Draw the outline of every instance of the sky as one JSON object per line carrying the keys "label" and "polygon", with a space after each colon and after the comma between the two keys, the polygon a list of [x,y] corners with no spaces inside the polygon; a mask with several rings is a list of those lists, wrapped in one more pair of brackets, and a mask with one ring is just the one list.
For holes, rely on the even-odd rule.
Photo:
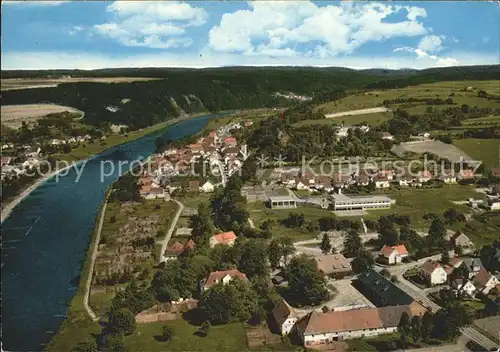
{"label": "sky", "polygon": [[209,1],[118,1],[114,2],[86,1],[2,1],[2,25],[1,69],[90,69],[120,67],[168,67],[273,66],[337,66],[353,68],[382,68],[386,69],[439,67],[461,65],[500,64],[500,5],[493,2],[401,2],[302,1]]}

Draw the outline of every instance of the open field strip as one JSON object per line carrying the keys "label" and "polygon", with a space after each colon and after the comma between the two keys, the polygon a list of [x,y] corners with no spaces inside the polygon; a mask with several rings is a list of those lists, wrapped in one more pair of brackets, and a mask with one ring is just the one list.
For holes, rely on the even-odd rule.
{"label": "open field strip", "polygon": [[100,83],[126,83],[144,81],[157,80],[162,78],[136,77],[64,77],[62,78],[30,79],[10,78],[1,80],[1,90],[27,89],[38,88],[56,87],[60,84],[67,83],[79,83],[83,82]]}
{"label": "open field strip", "polygon": [[16,128],[20,127],[23,121],[28,123],[33,122],[49,114],[67,112],[84,114],[83,112],[77,109],[70,107],[53,104],[24,104],[22,105],[2,105],[1,108],[2,123],[9,127]]}

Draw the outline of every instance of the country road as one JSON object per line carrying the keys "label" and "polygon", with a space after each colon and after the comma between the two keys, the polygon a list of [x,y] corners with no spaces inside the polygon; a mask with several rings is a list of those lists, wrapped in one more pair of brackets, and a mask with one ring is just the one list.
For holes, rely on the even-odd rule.
{"label": "country road", "polygon": [[106,211],[108,197],[106,197],[103,202],[103,206],[101,212],[95,240],[94,240],[92,248],[91,262],[89,268],[89,270],[85,287],[84,299],[83,303],[86,310],[89,315],[93,321],[97,321],[100,319],[97,315],[92,309],[89,304],[90,289],[92,281],[95,262],[96,257],[98,252],[98,248],[101,236],[102,229]]}
{"label": "country road", "polygon": [[349,116],[367,114],[383,112],[387,112],[391,110],[385,107],[376,107],[374,108],[369,108],[365,109],[353,110],[335,113],[325,114],[325,118],[336,118],[338,117]]}
{"label": "country road", "polygon": [[174,230],[177,224],[179,218],[182,212],[184,207],[183,203],[182,203],[175,199],[171,198],[171,200],[178,204],[178,209],[167,233],[163,240],[162,240],[156,243],[160,245],[160,249],[161,247],[159,254],[157,251],[156,255],[158,260],[161,261],[162,256],[165,251],[170,240],[172,236]]}
{"label": "country road", "polygon": [[[383,267],[393,275],[398,276],[398,282],[396,285],[417,301],[422,303],[425,306],[429,308],[434,312],[441,308],[438,304],[429,299],[425,291],[404,278],[403,275],[408,269],[419,266],[429,259],[436,260],[440,260],[441,254],[421,259],[415,262],[394,266]],[[495,343],[472,327],[468,326],[461,329],[463,335],[481,345],[489,350],[495,348],[500,348]],[[455,254],[450,252],[450,256]]]}

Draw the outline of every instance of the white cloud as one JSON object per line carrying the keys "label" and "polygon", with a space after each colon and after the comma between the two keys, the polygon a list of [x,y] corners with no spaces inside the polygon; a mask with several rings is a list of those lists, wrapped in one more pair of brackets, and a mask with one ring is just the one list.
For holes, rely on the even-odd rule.
{"label": "white cloud", "polygon": [[191,55],[167,53],[163,53],[117,56],[84,52],[4,52],[1,59],[1,69],[91,69],[121,67],[189,67],[193,68],[231,66],[239,65],[244,66],[304,66],[364,68],[383,68],[387,69],[410,68],[421,69],[431,67],[447,66],[456,64],[465,65],[481,65],[496,64],[498,60],[497,54],[485,53],[458,52],[449,54],[454,58],[442,58],[422,52],[418,55],[389,56],[372,56],[368,57],[354,56],[330,57],[323,59],[316,57],[298,57],[294,56],[276,57],[257,55],[244,56],[236,54],[212,53],[195,54]]}
{"label": "white cloud", "polygon": [[418,48],[421,50],[429,52],[438,52],[442,50],[443,49],[442,42],[446,37],[444,36],[431,35],[427,35],[423,37],[422,38],[418,44]]}
{"label": "white cloud", "polygon": [[69,30],[69,34],[71,35],[75,35],[80,32],[84,30],[84,27],[80,26],[74,26]]}
{"label": "white cloud", "polygon": [[[308,44],[314,46],[307,55],[327,57],[343,53],[350,53],[366,43],[372,41],[382,41],[396,37],[409,37],[427,34],[427,30],[418,19],[427,15],[423,8],[373,3],[366,4],[344,3],[337,5],[319,6],[309,1],[258,1],[249,3],[250,9],[227,13],[223,15],[219,24],[211,28],[209,35],[209,47],[218,52],[239,52],[247,55],[259,53],[264,54],[263,50],[270,48],[288,53],[299,45]],[[389,15],[406,11],[406,19],[398,22],[388,22],[384,21]]]}
{"label": "white cloud", "polygon": [[162,49],[190,46],[193,42],[191,38],[184,36],[186,28],[193,26],[199,26],[205,23],[208,15],[204,9],[192,6],[190,4],[176,1],[168,2],[130,1],[116,1],[107,7],[107,11],[113,14],[115,19],[109,22],[95,25],[94,29],[96,33],[113,39],[126,46],[155,48]]}
{"label": "white cloud", "polygon": [[27,1],[29,0],[24,1],[5,0],[1,1],[1,5],[13,5],[34,6],[57,6],[61,4],[69,2],[70,1]]}

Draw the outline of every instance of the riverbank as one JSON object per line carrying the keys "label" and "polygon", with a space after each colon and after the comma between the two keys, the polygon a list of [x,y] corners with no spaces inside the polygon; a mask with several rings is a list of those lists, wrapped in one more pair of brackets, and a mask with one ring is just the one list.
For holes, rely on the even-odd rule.
{"label": "riverbank", "polygon": [[1,223],[3,223],[9,216],[15,207],[25,199],[32,192],[37,188],[46,182],[51,178],[64,171],[72,167],[77,164],[76,162],[62,169],[54,171],[38,179],[33,183],[26,188],[10,202],[6,205],[2,206],[1,215]]}
{"label": "riverbank", "polygon": [[56,333],[45,347],[43,351],[52,351],[56,352],[63,351],[71,351],[75,343],[84,340],[88,339],[91,334],[99,335],[101,328],[98,321],[98,317],[91,317],[88,312],[88,297],[87,284],[89,287],[92,278],[93,266],[99,240],[101,219],[103,219],[105,213],[107,200],[112,187],[110,186],[101,204],[94,221],[94,226],[91,239],[85,253],[84,261],[81,270],[80,279],[76,293],[71,300],[68,305],[66,317]]}
{"label": "riverbank", "polygon": [[[92,281],[93,265],[99,238],[99,225],[104,215],[103,211],[107,197],[106,195],[94,220],[94,226],[91,239],[86,251],[84,263],[81,268],[81,274],[76,294],[72,298],[68,305],[66,317],[58,330],[46,346],[44,350],[51,351],[60,351],[71,350],[73,346],[76,342],[88,339],[92,339],[92,335],[99,335],[101,328],[98,321],[94,320],[95,318],[90,315],[85,303],[88,296],[87,286]],[[206,126],[200,131],[193,134],[195,135],[206,130]],[[175,223],[171,228],[175,228]]]}
{"label": "riverbank", "polygon": [[54,155],[57,160],[64,160],[73,164],[62,169],[54,171],[38,179],[29,185],[10,201],[6,205],[4,200],[2,203],[1,216],[1,224],[5,221],[16,206],[20,203],[36,189],[51,178],[73,166],[78,163],[90,158],[108,149],[140,138],[146,135],[154,133],[174,124],[197,117],[204,116],[202,113],[197,113],[180,117],[157,124],[140,130],[130,132],[126,135],[116,135],[106,139],[106,144],[93,143],[88,146],[76,149],[70,154],[58,154]]}

